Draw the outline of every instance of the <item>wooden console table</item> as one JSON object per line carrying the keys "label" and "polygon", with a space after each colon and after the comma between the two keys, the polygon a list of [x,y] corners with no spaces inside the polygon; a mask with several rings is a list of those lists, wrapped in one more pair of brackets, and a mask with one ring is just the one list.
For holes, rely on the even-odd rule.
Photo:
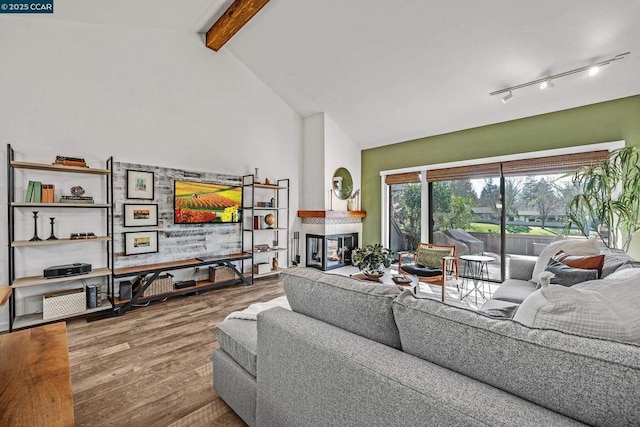
{"label": "wooden console table", "polygon": [[66,323],[59,322],[6,334],[0,335],[0,408],[0,426],[74,426],[74,412],[66,330]]}
{"label": "wooden console table", "polygon": [[[147,280],[143,286],[139,287],[130,300],[121,300],[114,296],[113,301],[115,315],[122,315],[135,304],[144,303],[151,301],[163,300],[169,296],[184,295],[237,283],[243,283],[250,286],[253,282],[236,268],[232,262],[252,259],[252,254],[244,252],[241,253],[203,258],[192,258],[179,261],[120,268],[114,271],[114,278],[121,278],[134,277],[134,285],[147,276]],[[174,290],[170,292],[143,297],[144,292],[158,277],[163,272],[212,265],[224,266],[229,268],[237,275],[235,279],[218,282],[207,280],[197,282],[195,286]]]}

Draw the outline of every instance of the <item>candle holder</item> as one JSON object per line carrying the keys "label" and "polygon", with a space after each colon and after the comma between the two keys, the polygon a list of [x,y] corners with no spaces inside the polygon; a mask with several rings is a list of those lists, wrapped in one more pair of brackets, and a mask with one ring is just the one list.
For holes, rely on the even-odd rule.
{"label": "candle holder", "polygon": [[54,222],[55,218],[54,217],[50,217],[51,233],[47,240],[58,240],[58,239],[54,234]]}
{"label": "candle holder", "polygon": [[39,238],[38,235],[37,227],[38,211],[31,211],[33,212],[34,226],[34,236],[29,240],[32,241],[40,241],[43,240]]}

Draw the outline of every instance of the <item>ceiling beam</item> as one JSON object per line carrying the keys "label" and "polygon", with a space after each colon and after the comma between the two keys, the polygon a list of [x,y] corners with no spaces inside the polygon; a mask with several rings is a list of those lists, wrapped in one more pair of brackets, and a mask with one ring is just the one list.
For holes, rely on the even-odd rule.
{"label": "ceiling beam", "polygon": [[269,0],[235,0],[206,33],[206,46],[216,52],[247,23]]}

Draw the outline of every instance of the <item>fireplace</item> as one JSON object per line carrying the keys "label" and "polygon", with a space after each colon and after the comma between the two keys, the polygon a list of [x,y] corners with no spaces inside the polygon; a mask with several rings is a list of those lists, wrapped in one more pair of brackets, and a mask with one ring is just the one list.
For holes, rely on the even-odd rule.
{"label": "fireplace", "polygon": [[350,233],[346,234],[321,235],[309,234],[306,235],[306,266],[317,268],[321,270],[329,270],[351,264],[351,256],[353,249],[357,247],[358,243],[358,233]]}

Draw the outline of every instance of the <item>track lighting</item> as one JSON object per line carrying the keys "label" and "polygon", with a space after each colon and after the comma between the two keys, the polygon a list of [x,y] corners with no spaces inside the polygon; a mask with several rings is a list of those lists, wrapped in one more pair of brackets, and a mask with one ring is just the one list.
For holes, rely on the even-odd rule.
{"label": "track lighting", "polygon": [[543,81],[539,86],[541,90],[544,90],[548,88],[553,88],[554,86],[554,85],[551,80],[552,79],[550,79]]}
{"label": "track lighting", "polygon": [[587,71],[589,76],[594,76],[599,72],[600,67],[625,58],[626,56],[630,55],[630,52],[626,52],[615,56],[606,60],[593,64],[542,78],[492,92],[488,95],[492,96],[501,94],[505,94],[502,98],[502,102],[506,103],[512,99],[514,90],[534,85],[539,85],[539,88],[543,90],[554,86],[553,82],[559,78],[582,72]]}

